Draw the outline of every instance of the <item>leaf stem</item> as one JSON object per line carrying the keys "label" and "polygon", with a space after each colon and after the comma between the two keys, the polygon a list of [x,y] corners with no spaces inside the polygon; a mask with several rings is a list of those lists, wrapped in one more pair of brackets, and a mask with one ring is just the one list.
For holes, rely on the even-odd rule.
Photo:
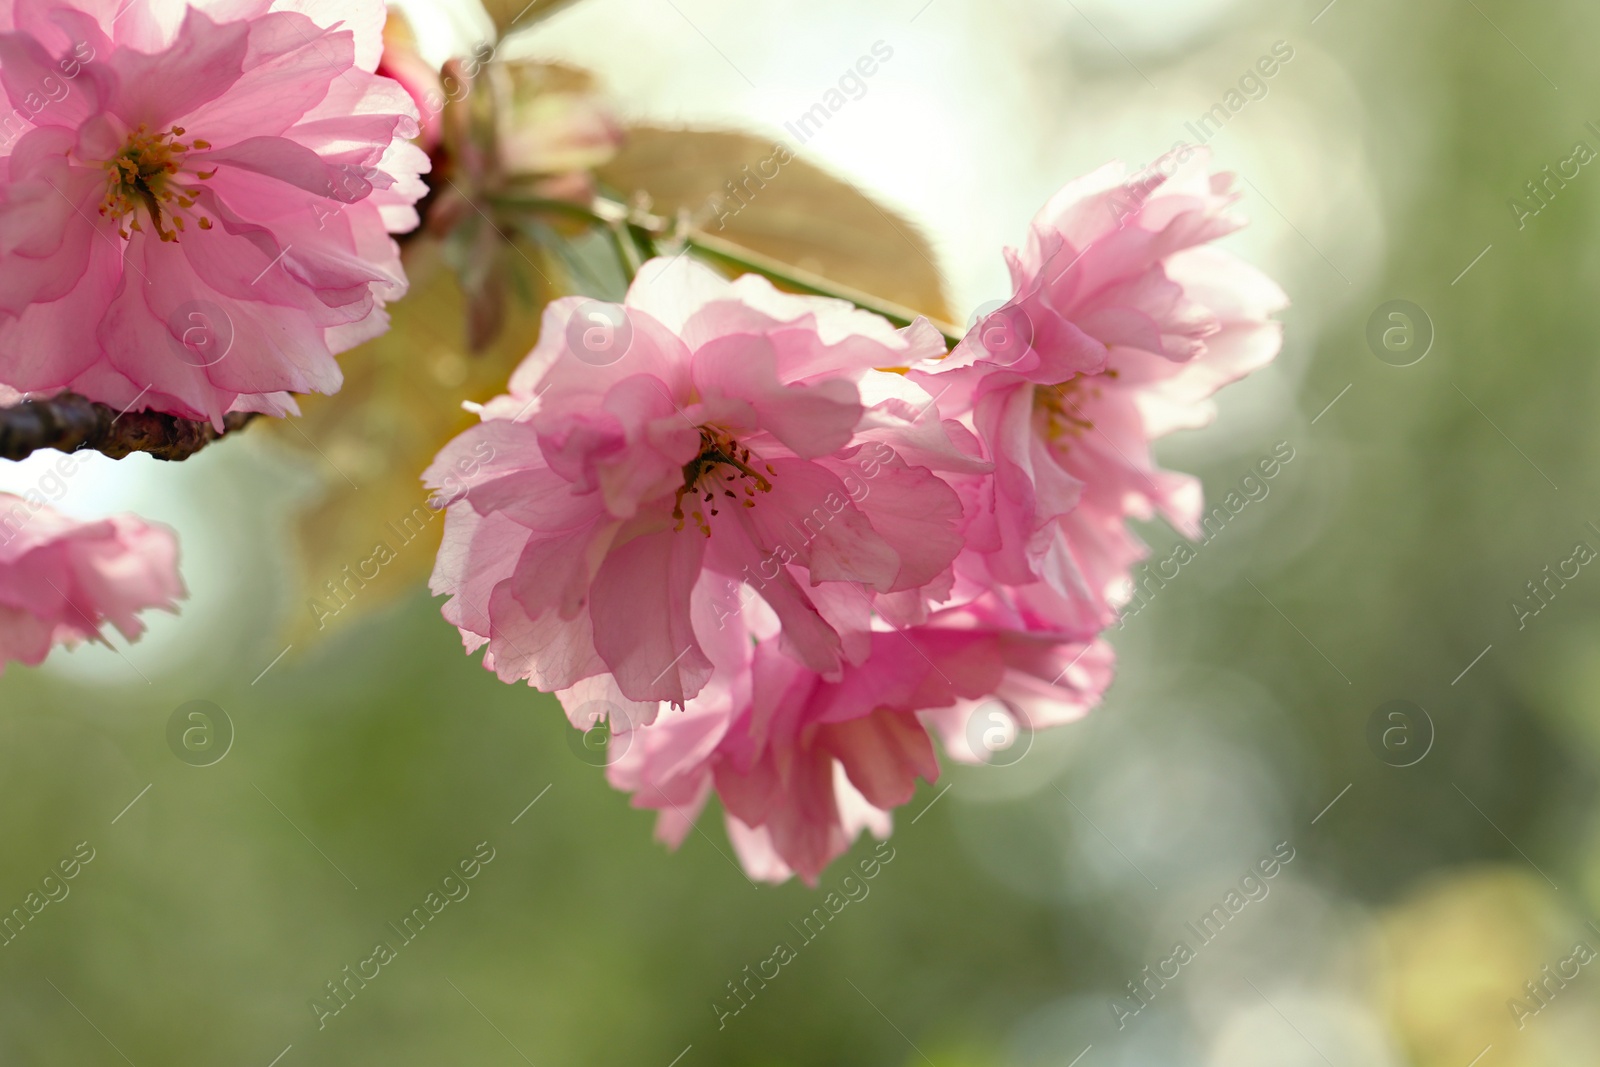
{"label": "leaf stem", "polygon": [[[808,294],[844,300],[862,309],[879,315],[900,327],[910,326],[917,318],[928,318],[917,311],[827,279],[820,275],[784,263],[719,237],[692,229],[684,237],[685,243],[702,257],[759,274],[788,287]],[[965,333],[955,326],[928,319],[951,345],[959,343]]]}
{"label": "leaf stem", "polygon": [[634,238],[631,228],[623,221],[617,220],[605,225],[630,283],[635,279],[643,263],[639,247]]}
{"label": "leaf stem", "polygon": [[[903,328],[919,318],[928,318],[915,310],[831,280],[692,227],[676,232],[672,220],[645,212],[636,211],[615,200],[597,196],[589,206],[565,201],[503,194],[493,199],[499,206],[536,212],[548,212],[586,221],[610,230],[631,276],[638,268],[619,233],[624,228],[641,231],[643,236],[670,240],[678,239],[701,258],[763,276],[793,291],[843,300],[882,317]],[[928,319],[951,346],[958,344],[966,332],[955,325]]]}

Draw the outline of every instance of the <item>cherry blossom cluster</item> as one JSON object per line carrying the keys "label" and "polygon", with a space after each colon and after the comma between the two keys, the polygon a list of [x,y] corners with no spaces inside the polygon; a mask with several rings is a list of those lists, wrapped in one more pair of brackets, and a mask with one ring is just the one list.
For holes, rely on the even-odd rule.
{"label": "cherry blossom cluster", "polygon": [[[578,729],[605,719],[613,733],[609,780],[658,815],[658,837],[679,843],[715,792],[737,851],[752,878],[814,880],[864,829],[887,836],[892,810],[940,773],[934,739],[957,761],[985,757],[968,726],[978,708],[1000,708],[1026,731],[1077,720],[1102,697],[1115,659],[1102,635],[1126,599],[1130,568],[1146,551],[1126,523],[1159,516],[1193,537],[1203,501],[1196,480],[1157,467],[1152,440],[1209,421],[1215,390],[1272,360],[1280,346],[1281,289],[1213,242],[1238,228],[1230,176],[1210,174],[1203,152],[1134,180],[1111,165],[1063,189],[1037,216],[1023,248],[1008,253],[1014,295],[950,350],[924,319],[903,328],[840,300],[785,294],[755,275],[731,281],[688,259],[647,262],[619,307],[566,297],[547,308],[539,342],[501,395],[478,407],[481,422],[447,446],[425,478],[448,506],[445,538],[432,582],[447,618],[499,677],[556,693]],[[467,483],[445,483],[466,455],[494,455]]]}
{"label": "cherry blossom cluster", "polygon": [[155,607],[176,613],[176,602],[187,594],[177,571],[178,544],[172,531],[126,515],[95,522],[83,522],[65,517],[43,503],[0,492],[0,671],[11,661],[35,666],[45,659],[53,645],[72,645],[101,638],[101,628],[108,622],[130,641],[146,630],[138,613]]}

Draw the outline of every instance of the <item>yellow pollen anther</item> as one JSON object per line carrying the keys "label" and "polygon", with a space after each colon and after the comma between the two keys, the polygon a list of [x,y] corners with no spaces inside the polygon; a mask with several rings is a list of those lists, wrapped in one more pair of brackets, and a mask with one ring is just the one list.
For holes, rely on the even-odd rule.
{"label": "yellow pollen anther", "polygon": [[[1048,441],[1061,444],[1064,437],[1076,437],[1094,428],[1094,423],[1083,415],[1079,395],[1086,379],[1081,376],[1056,385],[1036,387],[1034,393],[1034,412],[1039,430]],[[1088,391],[1090,399],[1099,397],[1099,390],[1091,386]]]}
{"label": "yellow pollen anther", "polygon": [[[142,232],[140,209],[148,216],[156,233],[163,242],[176,243],[187,225],[178,212],[187,212],[198,203],[198,191],[181,183],[187,154],[195,148],[210,147],[209,143],[197,140],[192,146],[177,140],[187,132],[177,125],[164,132],[152,133],[145,123],[130,134],[121,150],[104,164],[108,177],[106,193],[99,208],[100,214],[116,222],[118,233],[127,241],[133,233]],[[203,180],[215,175],[214,169],[195,175]],[[209,220],[200,219],[200,229],[210,229]]]}

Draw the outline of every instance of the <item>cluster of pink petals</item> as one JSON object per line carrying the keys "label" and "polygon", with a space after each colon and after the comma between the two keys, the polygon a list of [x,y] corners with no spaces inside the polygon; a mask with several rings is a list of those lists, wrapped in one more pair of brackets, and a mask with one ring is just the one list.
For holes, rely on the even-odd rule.
{"label": "cluster of pink petals", "polygon": [[[704,689],[713,672],[706,636],[691,618],[696,591],[737,581],[753,588],[781,621],[784,652],[818,673],[832,674],[860,655],[874,609],[913,614],[923,607],[922,589],[945,579],[960,546],[961,501],[934,469],[981,470],[984,466],[947,439],[926,393],[900,376],[873,368],[918,362],[941,348],[932,330],[901,331],[842,302],[787,296],[753,275],[731,284],[697,263],[655,260],[645,267],[620,307],[570,297],[553,303],[545,314],[539,345],[512,376],[509,393],[482,407],[483,422],[448,445],[424,477],[434,489],[455,493],[432,588],[453,595],[444,612],[501,677],[560,691],[599,674],[609,675],[626,701],[651,709],[632,725],[648,725],[658,701],[682,705]],[[604,314],[616,317],[615,350],[588,351],[583,338],[610,328]]]}
{"label": "cluster of pink petals", "polygon": [[[755,276],[728,282],[691,263],[648,263],[620,309],[560,300],[547,312],[541,340],[503,395],[480,408],[483,422],[446,448],[426,478],[451,504],[432,589],[451,598],[443,611],[498,675],[557,692],[575,727],[611,723],[610,781],[658,816],[658,837],[679,843],[715,792],[733,843],[751,877],[815,879],[864,830],[886,836],[892,811],[940,773],[933,739],[955,760],[984,761],[971,724],[997,710],[1025,731],[1073,721],[1096,704],[1111,680],[1115,656],[1099,635],[1115,619],[1141,546],[1125,521],[1161,512],[1180,530],[1195,533],[1201,496],[1194,480],[1155,468],[1149,442],[1173,429],[1205,423],[1214,390],[1272,359],[1282,338],[1268,316],[1286,303],[1275,284],[1209,243],[1236,228],[1228,182],[1197,159],[1150,180],[1126,181],[1111,167],[1068,187],[1039,214],[1026,248],[1010,255],[1015,296],[950,353],[924,322],[903,330],[839,302],[781,294]],[[626,321],[632,342],[599,361],[580,344],[591,319],[598,325]]]}
{"label": "cluster of pink petals", "polygon": [[[813,885],[829,862],[845,851],[863,829],[885,838],[891,829],[890,810],[911,800],[918,779],[939,779],[933,735],[955,759],[980,763],[988,754],[972,726],[975,714],[985,723],[1011,720],[1024,732],[1076,721],[1096,703],[1111,679],[1113,655],[1104,641],[1078,642],[1023,629],[1018,618],[977,606],[936,613],[922,625],[899,628],[884,624],[871,631],[864,658],[829,677],[808,669],[780,650],[778,621],[758,604],[721,641],[713,683],[682,711],[660,716],[652,727],[615,737],[608,773],[614,786],[634,794],[634,805],[659,811],[657,836],[674,846],[681,842],[714,789],[722,802],[730,838],[751,877],[780,882],[796,873]],[[595,678],[559,694],[576,726],[585,726],[596,712],[624,705],[606,678]]]}
{"label": "cluster of pink petals", "polygon": [[178,544],[171,531],[126,515],[88,523],[69,519],[40,502],[0,493],[0,671],[8,662],[39,665],[55,644],[73,645],[100,637],[102,627],[109,622],[130,642],[143,633],[145,627],[137,614],[152,607],[176,612],[176,602],[187,595],[177,569]]}
{"label": "cluster of pink petals", "polygon": [[0,81],[8,104],[0,116],[0,383],[31,394],[69,389],[121,409],[132,406],[216,422],[228,411],[293,412],[292,392],[336,392],[343,380],[335,355],[387,330],[385,303],[405,293],[406,281],[392,234],[414,228],[427,157],[407,139],[418,134],[416,107],[398,83],[377,74],[386,6],[374,0],[0,0]]}
{"label": "cluster of pink petals", "polygon": [[1289,303],[1281,289],[1264,274],[1211,243],[1245,225],[1232,211],[1232,175],[1208,173],[1204,151],[1185,150],[1195,158],[1165,157],[1132,182],[1115,163],[1063,188],[1037,215],[1024,250],[1008,253],[1015,294],[946,357],[914,369],[911,376],[939,395],[942,412],[961,418],[983,441],[994,475],[964,489],[972,499],[960,572],[975,588],[1010,587],[1029,626],[1089,636],[1114,623],[1128,593],[1130,567],[1147,552],[1125,521],[1161,516],[1190,538],[1200,536],[1201,488],[1195,478],[1158,469],[1151,455],[1151,442],[1176,430],[1204,426],[1215,416],[1211,397],[1218,389],[1271,362],[1282,344],[1281,324],[1268,318]]}

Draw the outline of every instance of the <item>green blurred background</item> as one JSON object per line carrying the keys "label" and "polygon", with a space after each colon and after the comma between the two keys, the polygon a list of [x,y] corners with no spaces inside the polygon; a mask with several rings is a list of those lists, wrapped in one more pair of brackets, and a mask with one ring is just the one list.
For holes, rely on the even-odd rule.
{"label": "green blurred background", "polygon": [[[864,12],[845,0],[747,5],[718,0],[584,0],[519,39],[518,49],[597,68],[630,118],[750,128],[776,137],[878,39],[896,50],[867,92],[800,153],[909,213],[930,235],[959,308],[1005,294],[999,253],[1054,187],[1116,155],[1138,166],[1166,149],[1282,40],[1294,55],[1212,138],[1219,165],[1240,171],[1252,227],[1229,244],[1279,277],[1294,299],[1279,363],[1225,395],[1217,425],[1164,443],[1167,465],[1200,473],[1217,500],[1283,441],[1295,459],[1118,634],[1120,676],[1105,705],[1081,724],[1042,736],[1014,767],[955,768],[897,815],[893,862],[741,1012],[720,1026],[714,1007],[821,899],[801,884],[754,888],[737,869],[717,817],[673,855],[584,758],[550,697],[500,684],[466,655],[426,594],[307,633],[288,534],[297,514],[342,487],[256,433],[179,465],[91,462],[56,488],[41,460],[0,471],[5,489],[43,488],[75,515],[132,509],[180,529],[193,601],[138,645],[78,651],[0,678],[0,911],[19,905],[83,841],[95,857],[0,953],[0,1063],[45,1064],[889,1065],[1056,1067],[1589,1065],[1600,1061],[1600,966],[1529,999],[1525,987],[1600,939],[1600,843],[1595,790],[1600,728],[1600,571],[1587,567],[1522,627],[1512,602],[1600,526],[1600,388],[1592,338],[1600,333],[1600,177],[1587,165],[1521,227],[1508,202],[1586,145],[1600,152],[1600,9],[1581,3],[1160,0],[894,0]],[[494,860],[323,1029],[309,1004],[486,840]],[[1135,1016],[1128,989],[1281,842],[1295,858]],[[175,709],[197,699],[224,709],[235,735],[222,760],[200,768],[177,759],[166,736]],[[1435,336],[1425,359],[1397,368],[1368,346],[1368,319],[1392,299],[1421,307]],[[410,4],[436,50],[472,42],[481,14]],[[1405,720],[1370,721],[1393,699],[1426,710]],[[1158,524],[1146,536],[1161,557],[1177,536]]]}

